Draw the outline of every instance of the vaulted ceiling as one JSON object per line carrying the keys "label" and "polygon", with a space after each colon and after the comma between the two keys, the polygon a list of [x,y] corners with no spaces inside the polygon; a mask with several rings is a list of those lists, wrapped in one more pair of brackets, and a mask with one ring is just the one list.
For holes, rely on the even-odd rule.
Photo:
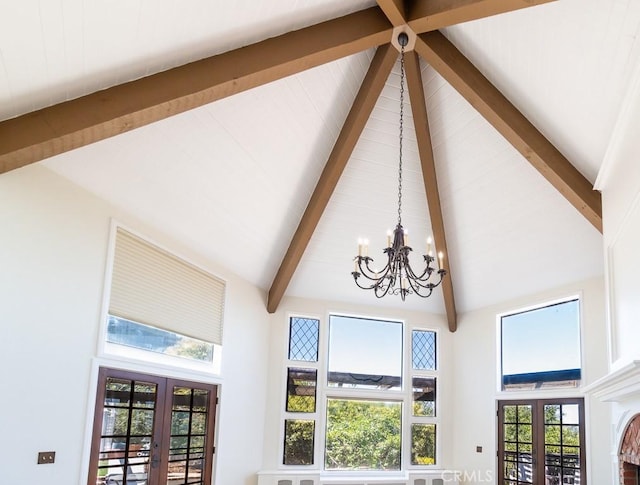
{"label": "vaulted ceiling", "polygon": [[[209,2],[95,2],[26,0],[0,16],[0,120],[0,174],[37,162],[160,229],[268,291],[267,309],[274,312],[285,295],[411,308],[446,314],[451,331],[457,327],[457,313],[602,274],[600,197],[591,188],[605,153],[630,76],[639,64],[640,8],[637,1],[562,0],[558,1],[436,0],[406,2],[391,0],[342,2],[334,0],[239,2],[213,5]],[[350,273],[358,236],[371,239],[371,256],[381,258],[387,229],[395,225],[399,95],[398,52],[391,44],[400,29],[410,34],[411,48],[406,57],[407,79],[403,220],[417,253],[430,233],[445,253],[449,275],[430,299],[376,298],[354,286]]]}

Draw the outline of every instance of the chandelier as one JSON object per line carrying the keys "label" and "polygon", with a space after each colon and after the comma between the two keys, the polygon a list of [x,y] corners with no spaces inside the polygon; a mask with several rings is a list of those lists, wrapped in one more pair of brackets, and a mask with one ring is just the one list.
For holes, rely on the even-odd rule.
{"label": "chandelier", "polygon": [[[401,213],[402,205],[402,158],[404,83],[405,79],[404,57],[405,47],[408,42],[408,35],[402,31],[398,36],[398,42],[401,47],[400,111],[399,134],[398,204],[398,220],[395,230],[387,232],[387,246],[383,251],[387,258],[384,268],[378,270],[372,267],[373,259],[368,254],[368,240],[358,240],[358,254],[354,259],[354,271],[351,273],[357,286],[363,289],[374,290],[376,297],[381,298],[387,294],[400,295],[403,301],[408,294],[414,294],[427,299],[432,293],[433,289],[440,285],[446,272],[443,268],[444,255],[441,251],[438,255],[440,269],[436,271],[433,265],[435,259],[432,254],[430,237],[428,240],[426,252],[423,256],[425,267],[421,273],[417,274],[410,265],[409,256],[412,250],[408,243],[408,234],[402,225]],[[358,280],[361,276],[365,277],[363,281]],[[431,279],[434,272],[438,275]]]}

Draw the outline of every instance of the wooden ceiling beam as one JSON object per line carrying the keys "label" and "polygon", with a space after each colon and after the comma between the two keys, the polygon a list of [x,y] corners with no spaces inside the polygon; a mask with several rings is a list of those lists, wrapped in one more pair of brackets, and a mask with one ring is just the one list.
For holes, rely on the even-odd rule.
{"label": "wooden ceiling beam", "polygon": [[501,92],[449,41],[439,32],[430,32],[419,35],[416,41],[415,50],[483,116],[597,229],[602,233],[602,206],[600,193],[594,190],[592,184],[553,146]]}
{"label": "wooden ceiling beam", "polygon": [[422,172],[428,207],[436,250],[444,253],[444,268],[448,271],[441,284],[449,330],[454,333],[457,329],[457,315],[455,303],[449,253],[447,247],[444,223],[438,187],[436,170],[430,133],[419,59],[415,52],[405,53],[405,61],[407,81],[418,147],[421,162]]}
{"label": "wooden ceiling beam", "polygon": [[272,314],[276,311],[283,296],[311,238],[358,140],[365,126],[395,62],[398,55],[397,51],[390,43],[378,48],[353,104],[308,204],[272,284],[268,296],[267,311]]}
{"label": "wooden ceiling beam", "polygon": [[408,26],[417,33],[422,33],[436,30],[453,25],[533,6],[551,2],[555,0],[436,0],[415,0],[410,2],[408,10]]}
{"label": "wooden ceiling beam", "polygon": [[404,0],[377,0],[377,4],[387,17],[394,27],[400,26],[406,24],[406,13],[405,9]]}
{"label": "wooden ceiling beam", "polygon": [[389,42],[392,27],[382,11],[377,6],[345,16],[162,72],[17,117],[0,123],[0,174],[85,145],[164,119],[168,117],[340,58]]}

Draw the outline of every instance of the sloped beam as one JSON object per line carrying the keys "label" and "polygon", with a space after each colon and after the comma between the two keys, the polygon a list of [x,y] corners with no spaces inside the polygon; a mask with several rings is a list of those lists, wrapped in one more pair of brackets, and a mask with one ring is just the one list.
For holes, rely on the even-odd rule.
{"label": "sloped beam", "polygon": [[394,27],[400,26],[406,24],[406,15],[404,3],[404,0],[377,0],[377,3]]}
{"label": "sloped beam", "polygon": [[453,333],[457,328],[457,315],[455,303],[449,254],[447,247],[445,230],[438,187],[437,178],[429,127],[424,91],[418,55],[414,52],[405,53],[405,65],[412,112],[417,140],[428,207],[436,250],[442,251],[445,256],[444,263],[447,274],[442,281],[441,285],[449,329]]}
{"label": "sloped beam", "polygon": [[0,174],[38,161],[133,129],[302,71],[388,42],[391,34],[391,26],[380,8],[374,7],[185,65],[30,113],[0,123]]}
{"label": "sloped beam", "polygon": [[268,297],[267,309],[270,314],[275,312],[298,265],[313,233],[323,213],[366,123],[397,58],[398,53],[390,43],[378,48],[362,84],[317,184],[270,289]]}
{"label": "sloped beam", "polygon": [[427,0],[415,0],[410,3],[408,23],[409,27],[417,33],[422,33],[437,30],[449,26],[533,6],[551,2],[556,0]]}
{"label": "sloped beam", "polygon": [[524,115],[500,93],[460,51],[439,32],[430,32],[417,36],[415,51],[430,64],[542,174],[595,228],[602,232],[602,206],[600,193],[594,190],[591,183],[530,123]]}

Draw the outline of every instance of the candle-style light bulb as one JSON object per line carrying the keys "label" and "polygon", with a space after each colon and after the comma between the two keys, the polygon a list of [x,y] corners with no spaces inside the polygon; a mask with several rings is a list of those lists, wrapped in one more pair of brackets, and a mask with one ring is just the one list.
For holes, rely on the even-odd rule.
{"label": "candle-style light bulb", "polygon": [[431,237],[428,237],[427,240],[427,247],[426,254],[429,255],[431,254],[431,248],[432,242],[433,242]]}
{"label": "candle-style light bulb", "polygon": [[403,230],[403,244],[404,246],[408,246],[409,245],[409,241],[408,230]]}
{"label": "candle-style light bulb", "polygon": [[390,248],[391,246],[392,236],[392,232],[389,228],[387,231],[387,247]]}
{"label": "candle-style light bulb", "polygon": [[358,256],[362,256],[362,249],[363,243],[361,238],[359,238],[358,241]]}
{"label": "candle-style light bulb", "polygon": [[441,250],[438,254],[439,262],[440,269],[444,269],[444,263],[443,265],[444,255],[442,251]]}

